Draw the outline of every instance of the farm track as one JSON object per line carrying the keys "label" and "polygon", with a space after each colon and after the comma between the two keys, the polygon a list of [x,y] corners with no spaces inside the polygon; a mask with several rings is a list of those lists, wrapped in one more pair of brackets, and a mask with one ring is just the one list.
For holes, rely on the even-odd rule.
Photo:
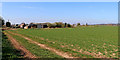
{"label": "farm track", "polygon": [[58,50],[47,46],[45,44],[41,44],[35,41],[34,41],[31,39],[20,34],[15,33],[8,31],[10,33],[14,35],[20,36],[21,37],[29,41],[30,42],[39,46],[42,48],[49,50],[55,53],[60,56],[64,57],[65,58],[80,58],[78,57],[73,57],[69,54]]}
{"label": "farm track", "polygon": [[15,40],[17,39],[15,39],[7,33],[3,32],[7,35],[8,39],[9,40],[10,40],[13,46],[18,50],[20,50],[22,55],[24,55],[24,58],[38,58],[34,55],[24,47]]}

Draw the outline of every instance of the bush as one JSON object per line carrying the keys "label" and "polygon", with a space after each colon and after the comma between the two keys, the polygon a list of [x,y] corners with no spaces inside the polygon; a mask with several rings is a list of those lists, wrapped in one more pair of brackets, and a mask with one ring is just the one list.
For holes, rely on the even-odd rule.
{"label": "bush", "polygon": [[73,27],[69,24],[67,24],[67,27]]}
{"label": "bush", "polygon": [[80,26],[80,23],[77,23],[77,26]]}
{"label": "bush", "polygon": [[64,28],[65,24],[64,24],[61,22],[55,22],[56,26],[56,27],[60,28]]}
{"label": "bush", "polygon": [[11,23],[10,22],[6,22],[6,27],[11,27]]}

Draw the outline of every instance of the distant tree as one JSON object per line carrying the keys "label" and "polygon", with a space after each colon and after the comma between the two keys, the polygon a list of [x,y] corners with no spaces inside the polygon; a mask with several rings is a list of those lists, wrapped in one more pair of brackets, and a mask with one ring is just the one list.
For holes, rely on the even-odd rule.
{"label": "distant tree", "polygon": [[60,28],[64,28],[65,24],[61,22],[55,22],[56,26],[56,27]]}
{"label": "distant tree", "polygon": [[67,23],[63,24],[66,26],[63,27],[67,27]]}
{"label": "distant tree", "polygon": [[75,24],[73,24],[72,27],[75,27]]}
{"label": "distant tree", "polygon": [[50,28],[53,26],[51,25],[53,24],[49,23],[46,25]]}
{"label": "distant tree", "polygon": [[56,27],[56,24],[54,22],[51,27],[54,28]]}
{"label": "distant tree", "polygon": [[64,28],[65,24],[61,22],[59,22],[60,27],[63,28]]}
{"label": "distant tree", "polygon": [[88,26],[88,24],[86,22],[86,26]]}
{"label": "distant tree", "polygon": [[77,23],[77,26],[80,26],[80,23]]}
{"label": "distant tree", "polygon": [[0,26],[3,26],[5,24],[4,20],[0,15]]}
{"label": "distant tree", "polygon": [[64,22],[63,24],[62,22],[62,28],[66,27],[65,26]]}
{"label": "distant tree", "polygon": [[11,27],[11,23],[9,21],[7,22],[6,23],[6,27]]}
{"label": "distant tree", "polygon": [[0,17],[0,27],[2,27],[2,17]]}
{"label": "distant tree", "polygon": [[61,28],[62,26],[59,22],[55,22],[56,26],[57,27]]}
{"label": "distant tree", "polygon": [[2,20],[2,26],[6,23],[4,22],[6,21]]}
{"label": "distant tree", "polygon": [[67,27],[73,27],[69,24],[67,24]]}
{"label": "distant tree", "polygon": [[16,26],[19,26],[17,23]]}

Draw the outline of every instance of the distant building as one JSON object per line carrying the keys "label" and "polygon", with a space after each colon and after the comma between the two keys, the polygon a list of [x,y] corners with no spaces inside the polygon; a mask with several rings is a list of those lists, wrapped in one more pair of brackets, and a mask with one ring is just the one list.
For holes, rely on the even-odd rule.
{"label": "distant building", "polygon": [[28,25],[32,28],[47,28],[48,27],[47,24],[49,23],[31,23]]}
{"label": "distant building", "polygon": [[37,28],[37,25],[33,23],[30,23],[28,26],[28,28]]}
{"label": "distant building", "polygon": [[49,23],[36,23],[38,29],[39,28],[47,28],[48,27],[47,24]]}
{"label": "distant building", "polygon": [[24,29],[28,29],[30,27],[26,26],[25,25]]}
{"label": "distant building", "polygon": [[19,27],[24,29],[35,28],[48,28],[47,24],[49,23],[32,23],[28,24],[22,23],[18,26],[21,26]]}
{"label": "distant building", "polygon": [[24,30],[25,24],[26,23],[21,23],[20,26],[20,28],[23,28]]}

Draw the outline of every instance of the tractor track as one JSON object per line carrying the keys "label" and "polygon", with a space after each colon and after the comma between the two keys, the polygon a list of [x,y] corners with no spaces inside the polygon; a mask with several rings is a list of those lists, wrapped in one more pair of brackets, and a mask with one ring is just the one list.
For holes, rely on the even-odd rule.
{"label": "tractor track", "polygon": [[15,35],[19,36],[29,41],[30,42],[39,46],[42,48],[46,49],[55,53],[60,56],[64,57],[65,58],[80,58],[78,57],[72,57],[71,54],[66,53],[53,48],[49,47],[44,44],[41,44],[35,41],[34,41],[31,39],[20,34],[16,33],[15,33],[8,31],[10,33],[14,35]]}
{"label": "tractor track", "polygon": [[24,58],[38,58],[34,55],[28,50],[23,46],[16,41],[18,40],[15,39],[7,33],[5,32],[4,32],[6,36],[7,34],[8,40],[10,40],[11,44],[18,50],[20,50],[21,54],[24,55]]}

